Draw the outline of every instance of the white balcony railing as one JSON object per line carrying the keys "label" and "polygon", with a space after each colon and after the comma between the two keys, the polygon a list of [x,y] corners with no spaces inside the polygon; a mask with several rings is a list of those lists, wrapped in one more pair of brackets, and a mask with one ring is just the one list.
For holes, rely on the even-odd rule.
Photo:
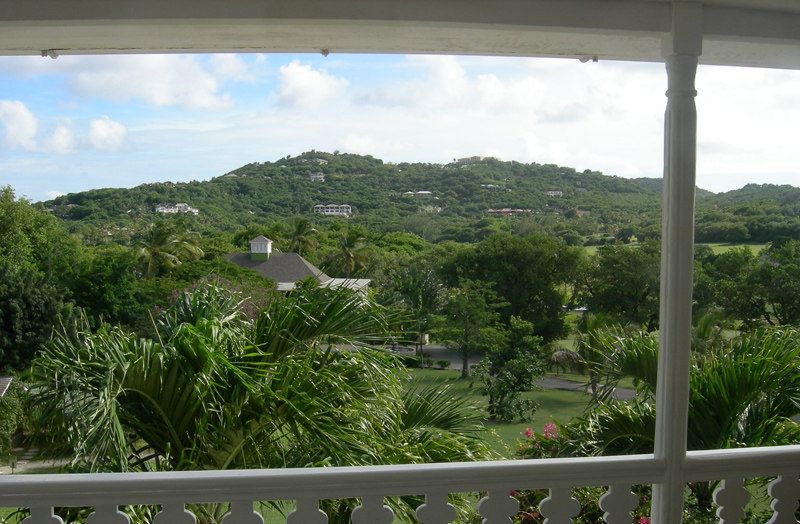
{"label": "white balcony railing", "polygon": [[[54,514],[54,507],[92,507],[94,512],[87,521],[91,524],[106,523],[127,524],[128,518],[117,508],[129,505],[156,505],[162,508],[153,520],[155,524],[192,524],[196,519],[186,508],[186,504],[231,503],[223,524],[260,524],[263,518],[252,509],[257,501],[295,501],[297,507],[286,518],[287,524],[326,523],[328,518],[319,509],[319,500],[357,497],[362,503],[352,514],[353,524],[389,524],[395,519],[390,508],[384,505],[384,497],[424,495],[425,503],[416,510],[417,521],[427,524],[454,522],[457,513],[447,502],[447,494],[470,492],[487,493],[477,507],[486,524],[507,523],[519,510],[517,500],[510,496],[510,490],[549,488],[551,496],[541,503],[539,511],[552,524],[571,522],[581,508],[572,499],[571,488],[590,486],[609,486],[609,491],[599,501],[606,522],[613,524],[633,521],[630,512],[638,506],[639,499],[631,494],[631,485],[664,483],[665,463],[651,455],[634,456],[504,461],[490,462],[331,468],[144,473],[47,475],[11,475],[0,477],[0,507],[30,507],[31,515],[24,524],[53,524],[61,521]],[[741,484],[749,478],[775,477],[769,488],[773,512],[771,523],[796,523],[795,513],[800,497],[800,446],[689,452],[683,470],[686,481],[722,480],[713,500],[719,505],[718,514],[724,524],[739,522],[750,494]]]}

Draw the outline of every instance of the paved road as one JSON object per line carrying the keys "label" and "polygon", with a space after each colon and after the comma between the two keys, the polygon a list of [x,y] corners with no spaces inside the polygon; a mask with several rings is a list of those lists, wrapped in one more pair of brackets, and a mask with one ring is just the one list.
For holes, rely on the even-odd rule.
{"label": "paved road", "polygon": [[68,462],[66,459],[36,460],[35,458],[40,450],[33,448],[30,449],[16,448],[11,452],[19,457],[18,458],[13,468],[7,465],[0,465],[0,475],[9,474],[16,472],[30,471],[63,466]]}
{"label": "paved road", "polygon": [[[444,346],[440,345],[427,345],[422,348],[424,352],[429,353],[434,362],[441,360],[447,360],[451,363],[450,368],[460,370],[462,365],[462,361],[460,356],[456,352],[449,350]],[[575,391],[588,392],[585,383],[563,379],[556,377],[547,377],[537,381],[536,385],[543,388],[571,391]],[[614,393],[615,398],[623,400],[632,400],[635,396],[635,391],[624,388],[617,388]],[[470,365],[477,364],[483,357],[482,353],[470,357],[468,361]],[[414,347],[400,347],[398,351],[403,354],[414,355]]]}

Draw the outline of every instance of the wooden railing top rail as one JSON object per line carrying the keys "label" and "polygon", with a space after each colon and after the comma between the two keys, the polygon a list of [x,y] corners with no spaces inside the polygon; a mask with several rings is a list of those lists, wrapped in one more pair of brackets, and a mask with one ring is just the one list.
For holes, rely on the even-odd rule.
{"label": "wooden railing top rail", "polygon": [[[0,507],[63,506],[94,506],[101,500],[113,500],[117,505],[267,500],[289,500],[310,494],[319,499],[420,494],[436,491],[451,493],[494,490],[602,486],[614,484],[653,484],[663,480],[664,463],[649,455],[627,456],[379,466],[139,473],[14,475],[0,476]],[[800,474],[800,445],[789,446],[696,451],[687,453],[684,469],[686,481],[696,481]]]}
{"label": "wooden railing top rail", "polygon": [[502,489],[523,489],[609,485],[615,483],[651,484],[663,478],[664,463],[654,459],[652,455],[627,456],[431,464],[255,470],[199,471],[148,473],[60,474],[0,476],[0,507],[27,507],[45,504],[49,506],[93,506],[100,500],[113,499],[117,505],[135,504],[190,503],[245,500],[290,500],[306,494],[321,499],[329,499],[377,495],[386,496],[421,494],[432,491],[453,493]]}

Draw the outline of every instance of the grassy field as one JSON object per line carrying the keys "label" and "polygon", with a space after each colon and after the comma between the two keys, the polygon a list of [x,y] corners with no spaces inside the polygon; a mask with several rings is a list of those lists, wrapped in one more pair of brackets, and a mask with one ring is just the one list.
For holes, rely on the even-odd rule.
{"label": "grassy field", "polygon": [[[716,255],[729,250],[735,247],[749,246],[752,251],[757,254],[767,245],[763,243],[742,243],[738,244],[722,243],[706,243],[702,245],[708,245]],[[585,246],[584,248],[589,256],[597,253],[598,246]],[[702,243],[698,243],[699,246]]]}
{"label": "grassy field", "polygon": [[704,244],[709,246],[712,250],[714,254],[718,254],[723,253],[733,248],[737,247],[748,246],[756,255],[767,245],[762,243],[746,243],[740,244],[718,243],[710,243],[708,244]]}
{"label": "grassy field", "polygon": [[[563,423],[583,413],[589,398],[581,392],[554,390],[543,390],[526,393],[524,397],[534,399],[540,406],[531,422],[498,423],[486,421],[487,433],[485,437],[492,448],[504,457],[510,459],[515,458],[513,453],[518,441],[524,438],[524,433],[527,427],[532,427],[534,431],[541,432],[543,425],[554,420]],[[434,384],[448,384],[464,397],[465,401],[474,405],[476,410],[480,410],[482,417],[487,417],[486,407],[487,399],[479,393],[479,384],[471,379],[463,380],[459,378],[459,372],[454,370],[414,369],[412,373],[412,381],[424,386]],[[571,375],[566,377],[562,374],[564,378],[576,378],[581,376]]]}

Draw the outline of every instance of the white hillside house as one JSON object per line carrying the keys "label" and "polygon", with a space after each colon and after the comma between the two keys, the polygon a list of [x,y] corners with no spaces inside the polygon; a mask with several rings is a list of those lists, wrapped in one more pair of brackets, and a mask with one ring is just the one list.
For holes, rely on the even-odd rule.
{"label": "white hillside house", "polygon": [[350,205],[344,204],[330,204],[326,205],[318,204],[313,207],[313,212],[331,216],[341,216],[346,217],[352,215],[352,209]]}
{"label": "white hillside house", "polygon": [[161,213],[167,214],[186,213],[190,213],[194,215],[199,215],[199,210],[190,206],[186,203],[177,203],[173,204],[169,203],[160,203],[155,206],[155,211]]}

